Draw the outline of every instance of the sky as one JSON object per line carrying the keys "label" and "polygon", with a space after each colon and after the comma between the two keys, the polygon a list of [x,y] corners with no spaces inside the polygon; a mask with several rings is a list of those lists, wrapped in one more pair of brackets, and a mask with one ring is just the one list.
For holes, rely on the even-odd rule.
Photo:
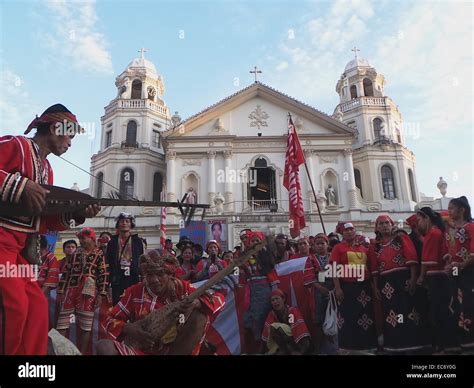
{"label": "sky", "polygon": [[[473,79],[473,4],[460,1],[396,1],[344,0],[303,2],[263,1],[11,1],[0,0],[0,134],[21,134],[34,117],[52,104],[61,102],[73,111],[88,130],[87,136],[76,137],[64,158],[89,171],[91,157],[100,146],[100,119],[106,106],[116,95],[115,79],[138,54],[140,47],[146,48],[145,57],[154,63],[165,82],[165,101],[172,112],[178,111],[183,119],[253,83],[253,76],[248,72],[255,66],[262,70],[259,81],[331,115],[339,101],[335,86],[346,65],[353,57],[353,46],[360,49],[359,56],[368,60],[386,79],[385,93],[399,106],[404,122],[407,147],[415,153],[417,161],[416,171],[419,190],[428,196],[441,197],[436,185],[441,175],[448,183],[448,197],[467,195],[471,202],[474,198]],[[82,190],[89,186],[89,175],[55,156],[49,157],[55,172],[55,185],[70,187],[76,182]]]}

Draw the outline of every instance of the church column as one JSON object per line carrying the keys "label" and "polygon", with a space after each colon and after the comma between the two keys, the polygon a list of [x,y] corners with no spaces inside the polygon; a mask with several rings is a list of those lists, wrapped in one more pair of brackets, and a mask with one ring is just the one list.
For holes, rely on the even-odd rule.
{"label": "church column", "polygon": [[[171,202],[175,202],[177,197],[176,196],[176,177],[175,179],[176,171],[176,151],[169,151],[166,153],[167,177],[167,201]],[[176,209],[174,208],[169,208],[169,212],[175,213]]]}
{"label": "church column", "polygon": [[208,163],[208,200],[210,205],[213,206],[214,204],[213,200],[216,195],[216,179],[215,162],[216,152],[214,151],[209,151],[208,153],[207,151]]}
{"label": "church column", "polygon": [[235,174],[231,174],[232,164],[232,151],[228,150],[229,151],[224,151],[225,165],[225,195],[224,193],[225,199],[225,211],[231,213],[235,211],[235,206],[233,193],[234,191],[234,186],[233,182],[231,178]]}
{"label": "church column", "polygon": [[365,96],[364,91],[363,83],[363,79],[362,79],[358,81],[359,97],[364,96]]}
{"label": "church column", "polygon": [[357,202],[356,189],[354,171],[352,156],[352,149],[345,149],[344,152],[345,159],[345,163],[348,175],[347,180],[347,190],[349,201],[349,209],[357,209]]}

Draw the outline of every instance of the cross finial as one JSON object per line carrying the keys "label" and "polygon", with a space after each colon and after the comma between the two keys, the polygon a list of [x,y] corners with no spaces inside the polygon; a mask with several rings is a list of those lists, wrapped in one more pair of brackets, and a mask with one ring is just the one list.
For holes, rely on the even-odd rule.
{"label": "cross finial", "polygon": [[355,45],[353,49],[350,50],[353,51],[355,55],[355,59],[357,60],[357,51],[360,51]]}
{"label": "cross finial", "polygon": [[251,73],[255,75],[255,82],[257,82],[257,74],[261,74],[262,72],[262,71],[257,69],[257,66],[254,66],[254,70],[253,71],[249,71],[249,73]]}
{"label": "cross finial", "polygon": [[141,59],[144,59],[144,52],[148,51],[144,48],[142,48],[138,51],[141,55]]}

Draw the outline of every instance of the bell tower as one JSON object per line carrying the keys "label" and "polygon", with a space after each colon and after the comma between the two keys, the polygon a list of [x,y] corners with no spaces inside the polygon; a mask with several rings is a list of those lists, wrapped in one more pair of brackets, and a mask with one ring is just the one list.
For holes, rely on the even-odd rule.
{"label": "bell tower", "polygon": [[[144,57],[145,49],[140,49],[140,56],[132,60],[123,72],[116,77],[115,83],[117,95],[105,108],[104,114],[101,118],[101,144],[99,152],[92,157],[91,172],[96,178],[91,178],[91,195],[98,197],[107,197],[110,191],[118,192],[125,199],[135,198],[141,200],[159,200],[166,175],[166,171],[161,133],[171,125],[171,119],[169,110],[163,98],[165,89],[162,76],[158,73],[154,64]],[[109,186],[105,182],[113,185],[116,189]]]}
{"label": "bell tower", "polygon": [[348,62],[336,86],[336,91],[339,95],[340,101],[336,107],[333,116],[356,130],[356,138],[353,144],[353,154],[354,174],[360,203],[369,209],[392,210],[413,210],[419,199],[415,173],[415,155],[406,147],[403,132],[403,119],[398,107],[392,99],[385,95],[385,77],[369,64],[367,60],[358,56],[359,49],[353,47],[354,59]]}

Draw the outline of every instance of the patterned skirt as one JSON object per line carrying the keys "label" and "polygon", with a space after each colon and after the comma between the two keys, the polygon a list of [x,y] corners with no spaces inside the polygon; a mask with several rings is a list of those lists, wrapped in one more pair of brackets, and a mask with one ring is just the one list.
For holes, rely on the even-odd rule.
{"label": "patterned skirt", "polygon": [[375,323],[373,309],[373,302],[371,286],[369,281],[357,282],[347,282],[341,281],[341,287],[344,293],[343,301],[338,305],[338,337],[340,349],[367,351],[374,351],[377,347],[377,338],[375,328]]}
{"label": "patterned skirt", "polygon": [[457,318],[459,314],[458,301],[454,296],[456,288],[454,280],[444,272],[438,272],[427,275],[427,282],[430,301],[430,317],[432,329],[433,343],[438,350],[450,350],[459,349],[459,343],[457,327]]}
{"label": "patterned skirt", "polygon": [[462,348],[474,348],[474,266],[472,265],[460,272],[458,276],[454,278],[457,288],[455,291],[459,304],[458,321],[458,333]]}
{"label": "patterned skirt", "polygon": [[430,346],[430,339],[426,327],[426,317],[422,316],[419,306],[422,305],[422,296],[420,293],[412,295],[406,290],[410,277],[410,268],[403,268],[393,271],[380,274],[379,281],[379,288],[381,292],[383,316],[383,327],[384,349],[390,352],[398,352],[415,351]]}
{"label": "patterned skirt", "polygon": [[266,278],[262,279],[249,280],[250,296],[250,302],[248,310],[245,313],[243,319],[245,329],[251,329],[256,341],[260,340],[266,318],[271,308],[271,288]]}

